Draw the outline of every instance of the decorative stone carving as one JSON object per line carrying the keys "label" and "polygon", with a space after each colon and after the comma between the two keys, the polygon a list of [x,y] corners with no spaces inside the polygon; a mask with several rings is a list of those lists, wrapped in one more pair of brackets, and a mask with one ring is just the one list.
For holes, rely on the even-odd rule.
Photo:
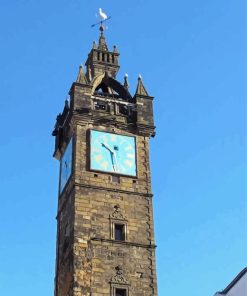
{"label": "decorative stone carving", "polygon": [[126,218],[123,214],[121,208],[119,204],[115,205],[114,208],[115,210],[114,211],[110,216],[110,218],[120,220],[126,220]]}
{"label": "decorative stone carving", "polygon": [[111,283],[122,284],[128,284],[128,280],[125,278],[124,273],[122,266],[118,265],[115,269],[116,269],[116,273],[111,279]]}

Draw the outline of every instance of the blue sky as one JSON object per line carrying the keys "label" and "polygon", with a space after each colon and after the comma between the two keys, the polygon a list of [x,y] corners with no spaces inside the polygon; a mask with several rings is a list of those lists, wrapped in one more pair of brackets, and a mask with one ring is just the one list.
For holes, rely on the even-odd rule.
{"label": "blue sky", "polygon": [[54,143],[51,133],[57,113],[61,111],[68,91],[77,74],[80,63],[85,61],[93,41],[98,39],[98,31],[89,26],[96,21],[95,13],[100,6],[112,17],[106,36],[109,47],[117,45],[121,55],[120,60],[121,67],[118,78],[122,82],[124,74],[128,73],[132,93],[135,89],[139,72],[149,93],[155,97],[155,121],[157,128],[157,135],[151,142],[152,178],[153,182],[158,281],[159,295],[170,295],[211,296],[218,290],[223,289],[246,264],[247,251],[246,226],[246,86],[246,9],[244,0],[214,0],[200,1],[192,0],[122,1],[42,0],[1,0],[0,5],[0,83],[1,87],[0,116],[1,131],[0,144],[1,165],[0,176],[0,194],[1,198],[0,217],[0,295],[16,295],[52,295],[55,264],[56,209],[58,185],[58,162],[52,158]]}

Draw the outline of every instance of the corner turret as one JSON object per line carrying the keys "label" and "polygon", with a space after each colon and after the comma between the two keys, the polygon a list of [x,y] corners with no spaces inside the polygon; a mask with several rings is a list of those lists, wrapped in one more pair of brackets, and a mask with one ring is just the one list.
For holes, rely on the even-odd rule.
{"label": "corner turret", "polygon": [[137,117],[136,124],[140,132],[147,131],[149,131],[150,135],[153,136],[155,135],[154,129],[155,129],[154,125],[153,116],[153,97],[149,96],[147,91],[143,83],[142,78],[139,74],[138,81],[136,91],[134,96],[134,100],[136,103]]}

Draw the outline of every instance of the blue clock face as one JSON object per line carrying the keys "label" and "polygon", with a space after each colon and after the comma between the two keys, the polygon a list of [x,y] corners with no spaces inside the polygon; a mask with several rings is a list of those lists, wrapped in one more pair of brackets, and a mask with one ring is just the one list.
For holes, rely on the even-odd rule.
{"label": "blue clock face", "polygon": [[93,170],[97,170],[107,172],[120,174],[132,176],[136,176],[137,173],[136,168],[136,146],[135,137],[129,136],[119,135],[110,133],[91,130],[90,161],[90,168]]}
{"label": "blue clock face", "polygon": [[69,178],[72,172],[72,140],[70,140],[69,144],[68,144],[63,156],[62,157],[60,163],[60,193],[61,193]]}

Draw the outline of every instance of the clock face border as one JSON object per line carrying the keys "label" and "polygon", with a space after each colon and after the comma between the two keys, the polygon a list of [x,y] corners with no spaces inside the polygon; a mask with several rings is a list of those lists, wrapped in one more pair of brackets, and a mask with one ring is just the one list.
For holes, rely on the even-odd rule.
{"label": "clock face border", "polygon": [[[121,134],[120,134],[116,132],[106,131],[95,129],[90,129],[89,132],[90,133],[89,140],[89,170],[92,171],[107,174],[121,176],[136,178],[138,177],[137,155],[137,148],[136,137],[131,135]],[[135,174],[131,174],[120,172],[103,170],[94,168],[92,166],[92,131],[100,132],[101,133],[105,133],[113,135],[126,137],[133,138],[134,142],[134,151],[135,169]]]}
{"label": "clock face border", "polygon": [[[61,158],[60,163],[59,182],[59,194],[61,195],[73,172],[73,138],[71,138],[68,143]],[[69,169],[69,174],[66,173],[66,180],[62,180],[63,176],[63,166],[64,160],[66,160],[68,159],[70,160]]]}

